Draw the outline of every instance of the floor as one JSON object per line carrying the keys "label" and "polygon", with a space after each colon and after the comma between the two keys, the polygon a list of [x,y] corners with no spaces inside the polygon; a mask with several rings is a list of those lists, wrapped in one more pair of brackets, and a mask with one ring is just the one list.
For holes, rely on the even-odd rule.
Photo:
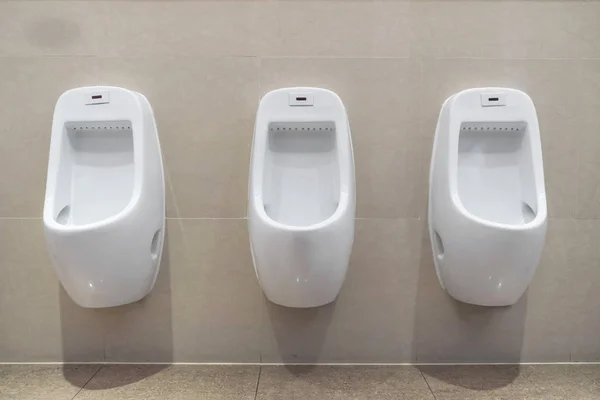
{"label": "floor", "polygon": [[66,366],[44,365],[0,365],[0,399],[106,400],[139,400],[236,399],[260,400],[365,399],[457,400],[470,399],[546,399],[600,399],[600,365],[472,366],[384,366],[380,367],[366,366],[178,366],[152,365],[72,365]]}

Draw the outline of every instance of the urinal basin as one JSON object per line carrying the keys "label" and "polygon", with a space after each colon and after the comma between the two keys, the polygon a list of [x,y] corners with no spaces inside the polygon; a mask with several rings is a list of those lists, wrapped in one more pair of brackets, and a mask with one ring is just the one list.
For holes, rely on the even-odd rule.
{"label": "urinal basin", "polygon": [[81,226],[104,220],[118,214],[133,200],[134,188],[134,160],[132,127],[130,120],[98,123],[65,123],[66,136],[61,151],[61,161],[59,165],[57,181],[59,195],[65,197],[62,199],[65,204],[57,214],[56,222],[68,226]]}
{"label": "urinal basin", "polygon": [[[441,284],[452,297],[467,303],[488,306],[502,306],[514,304],[525,293],[539,262],[545,239],[547,219],[547,210],[538,122],[532,101],[526,94],[512,89],[484,88],[465,91],[451,97],[444,103],[437,127],[431,164],[429,206],[429,230],[434,256],[436,271]],[[487,95],[507,99],[507,106],[488,108],[479,103]]]}
{"label": "urinal basin", "polygon": [[[354,234],[355,194],[354,189],[354,167],[350,134],[346,113],[340,98],[328,90],[312,88],[292,88],[273,91],[264,97],[258,110],[252,153],[250,171],[248,219],[250,240],[255,270],[262,290],[271,302],[290,307],[317,307],[334,301],[340,291],[347,270]],[[296,107],[294,93],[303,93],[297,97],[314,100],[314,105]]]}
{"label": "urinal basin", "polygon": [[78,230],[56,230],[50,224],[46,224],[46,236],[50,255],[61,283],[68,294],[79,306],[90,308],[111,307],[135,302],[147,295],[154,285],[158,272],[158,268],[162,254],[162,244],[164,240],[164,228],[152,220],[153,229],[139,229],[139,224],[135,222],[139,217],[136,212],[109,223],[101,223],[89,228]]}
{"label": "urinal basin", "polygon": [[[160,148],[153,113],[148,100],[140,94],[122,88],[106,87],[75,88],[63,94],[57,103],[53,121],[43,219],[48,250],[58,276],[65,290],[76,303],[84,307],[110,307],[137,301],[146,295],[152,289],[158,273],[164,239],[165,204],[164,199],[164,180]],[[93,101],[99,96],[104,100],[98,102]]]}
{"label": "urinal basin", "polygon": [[306,227],[291,227],[274,223],[263,217],[249,218],[249,228],[253,260],[256,273],[264,293],[271,302],[289,307],[303,308],[320,306],[333,302],[337,296],[343,284],[348,265],[354,232],[354,218],[348,218],[345,211],[348,201],[345,195],[344,204],[336,215],[315,225]]}
{"label": "urinal basin", "polygon": [[264,170],[263,196],[265,212],[272,219],[284,225],[301,227],[313,225],[324,221],[334,214],[340,202],[340,174],[335,139],[335,128],[333,123],[326,122],[312,125],[304,123],[270,123],[265,164],[271,167]]}

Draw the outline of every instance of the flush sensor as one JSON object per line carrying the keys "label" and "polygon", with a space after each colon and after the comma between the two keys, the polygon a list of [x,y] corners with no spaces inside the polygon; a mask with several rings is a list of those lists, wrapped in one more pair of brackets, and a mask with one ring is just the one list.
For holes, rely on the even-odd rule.
{"label": "flush sensor", "polygon": [[289,96],[289,106],[313,106],[314,104],[314,97],[312,93],[290,93]]}
{"label": "flush sensor", "polygon": [[505,106],[506,106],[506,93],[482,93],[481,96],[481,103],[482,107]]}

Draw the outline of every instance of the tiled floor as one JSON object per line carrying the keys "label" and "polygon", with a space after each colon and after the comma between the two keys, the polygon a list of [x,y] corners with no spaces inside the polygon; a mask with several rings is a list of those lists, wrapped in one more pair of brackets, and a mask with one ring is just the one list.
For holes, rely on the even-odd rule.
{"label": "tiled floor", "polygon": [[78,366],[0,365],[0,399],[89,400],[103,399],[126,400],[249,399],[277,400],[350,399],[409,399],[413,400],[494,399],[542,399],[546,400],[567,399],[600,399],[600,365],[474,366],[424,366],[420,367],[400,366],[293,366],[167,366],[145,365]]}

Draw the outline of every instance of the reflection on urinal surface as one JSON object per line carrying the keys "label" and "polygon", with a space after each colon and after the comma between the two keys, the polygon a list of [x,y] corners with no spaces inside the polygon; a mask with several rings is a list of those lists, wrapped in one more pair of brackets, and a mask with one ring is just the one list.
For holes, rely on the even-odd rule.
{"label": "reflection on urinal surface", "polygon": [[440,282],[450,295],[461,301],[478,305],[499,306],[514,304],[524,293],[532,278],[541,256],[546,232],[547,210],[539,127],[533,101],[524,93],[515,89],[483,88],[463,91],[447,99],[442,108],[437,126],[430,171],[429,228],[436,270]]}
{"label": "reflection on urinal surface", "polygon": [[158,272],[163,247],[165,214],[163,169],[159,142],[152,110],[148,101],[143,95],[125,89],[112,87],[87,87],[66,91],[57,102],[53,120],[44,211],[45,234],[50,255],[62,285],[75,302],[84,307],[105,307],[121,305],[139,300],[152,289]]}
{"label": "reflection on urinal surface", "polygon": [[[257,114],[250,169],[248,218],[252,254],[256,273],[263,291],[271,302],[290,307],[315,307],[335,301],[344,280],[353,240],[355,208],[354,167],[351,138],[346,111],[338,96],[328,90],[312,88],[289,88],[269,92],[261,101]],[[300,100],[311,104],[298,104]]]}

